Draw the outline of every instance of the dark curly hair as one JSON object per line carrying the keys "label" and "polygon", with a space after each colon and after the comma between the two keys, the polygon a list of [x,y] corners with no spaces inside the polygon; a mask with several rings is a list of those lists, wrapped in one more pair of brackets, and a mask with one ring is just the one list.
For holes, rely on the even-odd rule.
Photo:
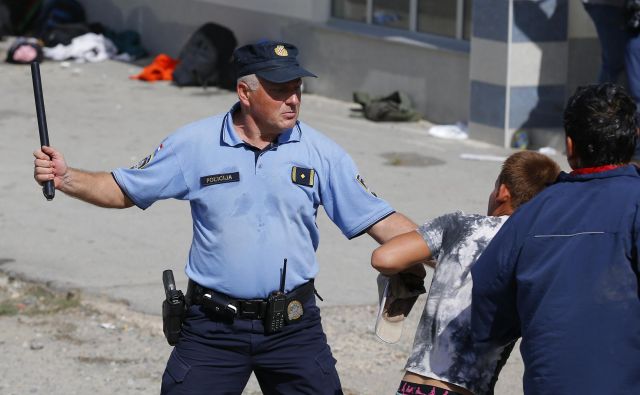
{"label": "dark curly hair", "polygon": [[634,153],[637,139],[637,130],[636,107],[635,103],[622,87],[611,83],[579,87],[570,98],[564,112],[564,128],[567,136],[573,140],[575,151],[579,159],[580,167],[593,167],[614,164],[625,164],[630,161]]}

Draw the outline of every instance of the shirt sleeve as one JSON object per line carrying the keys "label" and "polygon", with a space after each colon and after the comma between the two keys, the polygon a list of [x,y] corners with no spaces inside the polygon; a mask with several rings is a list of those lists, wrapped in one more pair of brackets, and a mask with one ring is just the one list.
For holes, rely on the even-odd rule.
{"label": "shirt sleeve", "polygon": [[117,168],[112,173],[114,178],[123,191],[132,201],[135,205],[143,209],[147,208],[156,201],[169,198],[186,199],[189,191],[177,157],[170,143],[166,139],[153,153],[131,168]]}
{"label": "shirt sleeve", "polygon": [[378,197],[368,189],[355,164],[345,152],[335,163],[331,163],[327,181],[320,191],[322,201],[325,211],[329,217],[341,230],[346,237],[350,239],[361,234],[367,229],[394,212],[393,208],[384,200]]}
{"label": "shirt sleeve", "polygon": [[455,217],[459,215],[458,213],[453,213],[451,214],[447,214],[426,222],[416,230],[422,237],[425,241],[433,257],[437,259],[442,249],[442,244],[446,233],[446,229],[448,229],[454,221]]}
{"label": "shirt sleeve", "polygon": [[471,314],[471,327],[475,345],[481,350],[491,349],[497,346],[505,346],[520,337],[520,321],[518,315],[516,301],[516,288],[515,267],[518,250],[516,243],[515,225],[511,218],[503,226],[486,248],[472,268],[471,272],[473,280]]}

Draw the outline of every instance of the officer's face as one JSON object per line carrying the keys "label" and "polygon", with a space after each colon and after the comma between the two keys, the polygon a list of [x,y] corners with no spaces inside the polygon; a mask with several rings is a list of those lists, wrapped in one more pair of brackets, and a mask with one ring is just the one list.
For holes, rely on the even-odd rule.
{"label": "officer's face", "polygon": [[260,86],[257,90],[253,92],[251,101],[252,113],[257,123],[265,126],[279,133],[283,131],[294,127],[298,117],[299,113],[301,98],[301,86],[302,82],[300,78],[284,83],[273,83],[259,78]]}

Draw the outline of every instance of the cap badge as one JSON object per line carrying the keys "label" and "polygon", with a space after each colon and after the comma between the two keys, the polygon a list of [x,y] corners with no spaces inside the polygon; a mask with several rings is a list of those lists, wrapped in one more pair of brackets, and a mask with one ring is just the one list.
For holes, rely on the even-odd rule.
{"label": "cap badge", "polygon": [[277,45],[274,50],[274,51],[276,55],[284,57],[288,56],[288,52],[284,46],[282,45]]}

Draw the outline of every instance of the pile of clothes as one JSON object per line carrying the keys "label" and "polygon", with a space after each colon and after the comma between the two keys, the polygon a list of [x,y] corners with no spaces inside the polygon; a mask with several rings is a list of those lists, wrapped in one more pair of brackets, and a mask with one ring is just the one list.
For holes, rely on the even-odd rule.
{"label": "pile of clothes", "polygon": [[[78,0],[0,0],[0,39],[4,36],[16,36],[7,54],[6,62],[17,64],[28,64],[46,59],[58,61],[97,62],[112,59],[130,62],[149,56],[147,51],[142,47],[140,35],[134,31],[115,32],[98,23],[88,23],[84,8]],[[226,27],[209,22],[196,29],[184,45],[177,59],[165,54],[160,54],[138,74],[130,78],[150,82],[168,80],[179,86],[216,86],[227,89],[235,89],[235,79],[230,60],[237,43],[234,33]]]}
{"label": "pile of clothes", "polygon": [[133,61],[147,56],[147,52],[142,46],[139,34],[133,31],[114,32],[98,23],[88,23],[83,6],[76,0],[0,0],[0,37],[7,35],[16,36],[7,54],[7,63],[26,64],[36,61],[41,61],[45,58],[59,61],[68,60],[79,62],[95,62],[111,59]]}

